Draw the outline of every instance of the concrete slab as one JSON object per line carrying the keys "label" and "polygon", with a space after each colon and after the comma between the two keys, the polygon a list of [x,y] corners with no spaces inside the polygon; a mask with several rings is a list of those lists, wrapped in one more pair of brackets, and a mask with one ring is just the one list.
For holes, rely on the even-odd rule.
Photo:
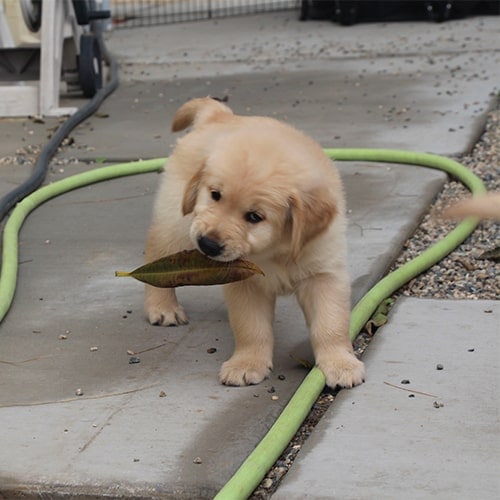
{"label": "concrete slab", "polygon": [[[184,289],[180,293],[190,312],[191,325],[174,330],[149,327],[142,316],[142,285],[113,278],[115,270],[130,269],[142,261],[142,250],[158,176],[151,174],[88,187],[47,203],[30,216],[21,234],[19,285],[12,309],[0,328],[0,492],[20,491],[27,496],[68,494],[180,498],[213,497],[265,433],[306,374],[288,354],[308,358],[309,346],[301,314],[293,300],[280,301],[276,320],[277,350],[274,376],[261,386],[237,389],[220,386],[217,381],[218,366],[231,354],[232,342],[219,289]],[[219,74],[214,61],[213,71],[189,72],[200,44],[193,32],[200,24],[163,28],[161,43],[167,54],[174,47],[190,47],[189,61],[177,67],[177,80],[164,60],[150,66],[158,72],[136,76],[148,81],[126,83],[104,104],[101,117],[93,117],[74,132],[75,145],[66,154],[84,160],[99,158],[118,160],[165,156],[174,138],[167,131],[172,111],[189,96],[231,94],[231,104],[238,113],[276,114],[316,137],[325,146],[396,147],[444,153],[464,151],[477,135],[498,76],[498,40],[488,19],[452,24],[458,31],[421,31],[407,23],[381,29],[378,39],[373,28],[342,31],[326,22],[332,41],[345,36],[343,57],[319,58],[326,30],[317,23],[297,23],[275,16],[287,26],[287,51],[297,44],[296,29],[310,50],[290,52],[285,61],[260,59],[254,73]],[[348,234],[353,295],[356,300],[384,271],[444,180],[444,175],[427,169],[355,163],[340,166],[346,184],[351,221]],[[246,32],[262,41],[262,54],[283,42],[265,44],[276,36],[275,24],[262,21],[264,27],[258,34],[251,18],[219,20],[212,30],[230,37],[248,22]],[[377,52],[392,43],[396,48],[410,30],[409,48],[420,35],[424,46],[433,48],[434,62],[424,63],[419,52],[414,59],[407,50],[378,60]],[[144,31],[126,31],[127,44],[115,32],[121,58],[132,47],[154,54],[143,42]],[[12,155],[17,140],[0,137],[0,156]],[[90,167],[80,163],[52,173],[50,180]],[[254,59],[254,45],[245,47],[245,37],[230,50],[249,50],[249,60]],[[140,364],[130,364],[128,350],[138,353]],[[0,181],[17,182],[0,168]],[[455,45],[463,37],[470,38],[458,54]],[[126,69],[134,72],[141,59],[137,56]],[[428,93],[430,83],[448,86]],[[372,52],[360,51],[358,44],[374,48]],[[463,68],[451,70],[453,60]],[[418,62],[421,71],[409,71]],[[450,79],[439,82],[444,72]]]}
{"label": "concrete slab", "polygon": [[403,298],[399,300],[391,314],[389,323],[377,332],[364,357],[370,375],[364,385],[354,392],[343,391],[305,444],[273,499],[314,499],[339,498],[345,499],[400,498],[498,498],[500,493],[497,456],[500,443],[499,410],[499,360],[500,304],[496,301],[447,301]]}
{"label": "concrete slab", "polygon": [[[239,17],[114,31],[109,37],[109,47],[122,63],[122,79],[136,81],[184,78],[299,70],[321,70],[330,65],[335,65],[352,60],[372,60],[372,65],[379,66],[378,59],[392,58],[392,69],[396,71],[402,61],[409,61],[418,55],[427,58],[430,65],[441,65],[449,55],[480,54],[486,59],[494,55],[498,44],[498,17],[479,17],[443,23],[422,22],[364,23],[347,28],[324,21],[299,22],[295,12],[278,12],[270,14]],[[455,67],[454,72],[466,70]],[[453,69],[449,65],[447,73]]]}
{"label": "concrete slab", "polygon": [[[497,17],[482,17],[444,23],[369,23],[346,28],[327,22],[298,22],[294,13],[287,12],[203,22],[117,31],[110,38],[109,45],[122,65],[122,79],[137,82],[153,81],[154,85],[137,86],[134,101],[123,102],[124,124],[130,123],[130,112],[147,113],[147,119],[158,122],[156,135],[165,135],[167,125],[165,107],[176,106],[186,98],[183,84],[179,79],[194,78],[197,82],[195,95],[228,95],[238,112],[271,113],[298,126],[303,126],[304,115],[317,117],[304,129],[326,147],[377,147],[408,148],[448,155],[467,151],[476,140],[493,95],[499,90],[500,70],[500,29]],[[156,151],[157,139],[145,137],[148,152]],[[132,154],[137,156],[138,141],[125,141],[135,149]],[[173,86],[177,91],[173,96],[164,90]],[[95,134],[102,133],[103,122]],[[123,144],[122,153],[129,149]]]}
{"label": "concrete slab", "polygon": [[[416,150],[446,155],[465,153],[476,142],[493,99],[491,92],[496,89],[492,80],[455,81],[451,96],[434,87],[437,78],[443,76],[443,65],[430,65],[422,69],[419,77],[415,77],[415,65],[402,62],[396,73],[381,71],[380,66],[393,63],[392,59],[377,59],[377,66],[370,65],[368,61],[340,61],[328,69],[281,73],[262,73],[213,77],[208,80],[199,78],[173,82],[152,81],[135,83],[126,82],[102,105],[102,110],[109,118],[94,117],[72,135],[77,144],[65,154],[83,159],[105,158],[110,161],[167,156],[176,137],[169,132],[171,118],[176,109],[188,99],[200,95],[229,96],[229,102],[235,112],[242,114],[265,114],[287,121],[314,137],[325,147],[372,147]],[[473,65],[472,71],[478,71],[490,62],[486,61]],[[465,64],[469,56],[459,56],[463,59],[455,64]],[[137,124],[146,122],[148,128],[138,128]],[[86,146],[99,144],[99,149],[90,149]],[[492,79],[499,76],[492,70]],[[500,64],[500,59],[491,65]]]}

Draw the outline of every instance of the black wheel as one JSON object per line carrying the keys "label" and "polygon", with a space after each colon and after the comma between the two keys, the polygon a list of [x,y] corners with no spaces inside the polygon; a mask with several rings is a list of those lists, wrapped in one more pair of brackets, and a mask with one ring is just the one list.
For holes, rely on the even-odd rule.
{"label": "black wheel", "polygon": [[80,51],[78,63],[79,79],[84,96],[89,98],[93,97],[102,86],[102,61],[100,48],[98,40],[93,34],[86,33],[81,35],[80,40]]}

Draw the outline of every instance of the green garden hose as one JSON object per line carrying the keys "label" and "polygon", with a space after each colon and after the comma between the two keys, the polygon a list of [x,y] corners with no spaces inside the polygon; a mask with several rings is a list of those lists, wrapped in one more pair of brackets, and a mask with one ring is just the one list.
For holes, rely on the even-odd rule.
{"label": "green garden hose", "polygon": [[[235,500],[248,498],[289,443],[307,415],[325,385],[325,377],[319,369],[313,367],[269,431],[232,477],[215,496],[216,500]],[[161,158],[100,168],[70,177],[37,190],[18,204],[5,226],[0,285],[0,323],[8,312],[14,296],[17,278],[18,256],[18,234],[24,221],[31,211],[44,202],[68,191],[94,183],[118,177],[162,170],[166,158]],[[388,275],[376,284],[358,303],[351,313],[350,337],[353,341],[380,303],[411,279],[424,271],[446,256],[470,235],[480,221],[476,218],[468,218],[462,222],[443,239],[412,260]],[[435,155],[387,149],[325,149],[326,155],[338,161],[361,161],[405,164],[428,167],[442,170],[464,183],[474,195],[483,194],[486,190],[481,180],[468,169],[456,161]]]}

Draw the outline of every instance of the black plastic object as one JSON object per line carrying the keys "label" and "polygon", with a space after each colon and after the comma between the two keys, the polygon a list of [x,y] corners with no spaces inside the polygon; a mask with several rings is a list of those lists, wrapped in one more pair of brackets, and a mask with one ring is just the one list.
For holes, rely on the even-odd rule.
{"label": "black plastic object", "polygon": [[451,19],[458,19],[474,15],[500,15],[500,0],[301,0],[299,20],[316,19],[331,20],[342,25],[347,26],[360,22],[422,21],[444,22]]}
{"label": "black plastic object", "polygon": [[443,0],[435,0],[433,1],[427,1],[426,4],[427,13],[430,19],[436,22],[442,22],[447,21],[450,17],[452,13],[453,4],[449,1]]}
{"label": "black plastic object", "polygon": [[300,5],[300,9],[299,20],[304,21],[310,19],[327,19],[334,20],[335,2],[330,0],[302,0]]}
{"label": "black plastic object", "polygon": [[92,0],[73,0],[73,7],[77,21],[78,25],[87,25],[91,23],[91,21],[98,20],[107,19],[111,17],[111,12],[108,10],[100,10],[95,8],[95,2]]}
{"label": "black plastic object", "polygon": [[84,96],[88,98],[93,97],[102,86],[102,63],[100,46],[97,37],[91,33],[83,33],[80,38],[80,53],[78,59],[78,71],[80,84]]}

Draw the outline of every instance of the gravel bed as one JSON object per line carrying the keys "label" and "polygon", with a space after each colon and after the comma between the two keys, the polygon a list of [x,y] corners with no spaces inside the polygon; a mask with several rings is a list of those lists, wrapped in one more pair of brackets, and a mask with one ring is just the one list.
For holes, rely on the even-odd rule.
{"label": "gravel bed", "polygon": [[[445,258],[421,275],[409,282],[399,293],[404,296],[441,298],[446,299],[485,299],[498,300],[500,296],[500,262],[485,257],[497,248],[500,243],[499,222],[483,221],[468,239]],[[395,268],[400,266],[420,253],[452,230],[457,224],[440,220],[439,215],[446,206],[468,195],[467,189],[459,182],[451,181],[446,184],[414,235],[405,243],[402,253],[395,263]],[[500,191],[500,112],[498,108],[489,114],[486,128],[480,140],[469,155],[457,158],[458,161],[478,175],[490,191]]]}
{"label": "gravel bed", "polygon": [[[496,249],[500,244],[499,222],[483,221],[468,239],[441,261],[400,289],[393,297],[404,296],[450,299],[487,299],[498,300],[500,296],[500,263],[496,260],[484,257],[485,253]],[[439,240],[454,228],[456,223],[441,220],[439,215],[446,206],[468,195],[468,191],[462,184],[450,179],[445,185],[414,234],[404,244],[402,251],[393,268],[399,267]],[[469,168],[482,179],[488,190],[500,191],[500,110],[498,101],[495,109],[489,113],[485,130],[470,154],[455,158],[461,163]],[[335,391],[326,389],[318,398],[307,418],[286,449],[252,495],[250,500],[266,500],[270,498],[293,463],[302,446],[324,414],[335,400]],[[374,333],[361,332],[354,343],[357,355],[362,355]]]}

